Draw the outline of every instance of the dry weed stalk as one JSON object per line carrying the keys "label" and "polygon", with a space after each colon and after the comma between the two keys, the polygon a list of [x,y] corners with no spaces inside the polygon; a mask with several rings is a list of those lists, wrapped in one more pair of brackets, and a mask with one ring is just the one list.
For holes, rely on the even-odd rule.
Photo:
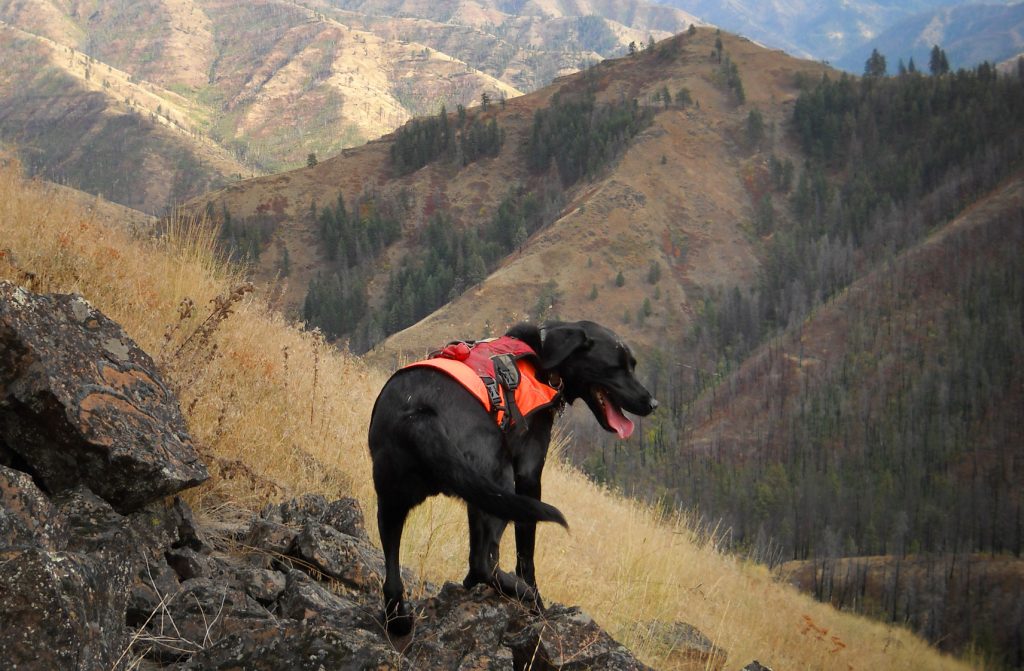
{"label": "dry weed stalk", "polygon": [[215,305],[205,320],[181,343],[171,358],[178,358],[188,351],[201,351],[206,348],[216,330],[233,312],[235,307],[246,295],[255,290],[252,282],[246,281],[235,286],[225,294],[215,296],[210,302]]}
{"label": "dry weed stalk", "polygon": [[177,333],[183,329],[186,322],[191,320],[195,312],[195,303],[190,297],[186,296],[181,301],[177,309],[177,320],[171,324],[168,324],[164,332],[159,353],[157,357],[158,366],[166,367],[170,357],[168,351],[172,341]]}

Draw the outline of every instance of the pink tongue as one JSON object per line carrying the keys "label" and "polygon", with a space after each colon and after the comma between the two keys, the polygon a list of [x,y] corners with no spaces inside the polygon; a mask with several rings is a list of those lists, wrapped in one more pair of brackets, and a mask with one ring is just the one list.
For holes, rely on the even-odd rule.
{"label": "pink tongue", "polygon": [[629,438],[634,429],[634,425],[632,421],[625,417],[621,410],[608,400],[607,398],[604,407],[607,422],[609,426],[613,428],[621,439]]}

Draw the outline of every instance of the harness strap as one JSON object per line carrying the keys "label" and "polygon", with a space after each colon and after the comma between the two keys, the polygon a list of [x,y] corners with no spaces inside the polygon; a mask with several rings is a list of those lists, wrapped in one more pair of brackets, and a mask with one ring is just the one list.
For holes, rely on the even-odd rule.
{"label": "harness strap", "polygon": [[515,391],[519,386],[521,378],[519,369],[512,355],[508,354],[492,356],[497,381],[505,390],[506,407],[500,425],[503,432],[511,426],[515,426],[521,430],[525,430],[526,424],[516,402]]}

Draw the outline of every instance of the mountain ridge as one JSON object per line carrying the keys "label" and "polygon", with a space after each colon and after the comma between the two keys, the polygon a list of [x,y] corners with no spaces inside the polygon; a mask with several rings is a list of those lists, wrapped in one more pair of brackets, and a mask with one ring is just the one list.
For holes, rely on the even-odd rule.
{"label": "mountain ridge", "polygon": [[[496,3],[407,3],[356,3],[363,13],[323,0],[299,4],[283,0],[260,3],[221,3],[210,0],[144,0],[128,5],[9,3],[0,6],[0,19],[12,27],[82,55],[87,61],[67,69],[81,81],[86,63],[94,76],[109,68],[105,86],[95,92],[122,102],[125,78],[158,86],[146,98],[159,97],[144,108],[157,124],[172,121],[188,131],[187,137],[145,145],[165,162],[178,161],[173,155],[221,153],[245,167],[228,166],[216,171],[219,180],[299,167],[313,155],[322,157],[388,133],[415,116],[435,113],[442,103],[468,105],[485,92],[498,99],[541,84],[654,34],[662,38],[687,25],[687,14],[634,0],[620,19],[634,21],[638,28],[597,16],[573,15],[575,9],[620,15],[624,8],[608,2],[576,7],[553,6],[524,17],[499,11]],[[72,179],[79,170],[58,174],[52,165],[61,160],[55,150],[11,124],[0,137],[40,159],[23,162],[31,169],[47,165],[52,180]],[[38,113],[25,98],[39,82],[25,76],[0,96],[14,96],[25,116]],[[152,213],[199,193],[194,187],[157,204],[148,201],[145,207]],[[415,16],[432,16],[440,8],[446,12],[444,23]],[[86,179],[77,185],[95,193],[97,187]],[[119,199],[120,189],[108,187],[105,192]],[[17,63],[20,57],[15,49],[6,57]]]}
{"label": "mountain ridge", "polygon": [[950,68],[971,67],[984,61],[995,64],[1020,53],[1024,48],[1024,39],[1020,36],[1024,21],[1024,4],[1019,3],[1014,5],[996,4],[974,4],[945,8],[908,17],[898,22],[864,43],[846,53],[835,62],[837,66],[853,72],[861,72],[873,48],[887,57],[890,70],[895,74],[898,62],[909,63],[912,58],[919,70],[928,70],[931,49],[937,45],[947,54]]}
{"label": "mountain ridge", "polygon": [[[813,78],[827,71],[823,66],[764,49],[744,39],[703,29],[659,43],[650,53],[608,61],[588,71],[560,79],[550,87],[485,110],[470,108],[469,119],[496,119],[506,137],[499,159],[484,158],[468,167],[454,168],[441,161],[404,176],[394,176],[388,153],[394,134],[324,161],[314,167],[239,183],[192,202],[192,209],[229,210],[233,219],[252,217],[276,202],[282,206],[277,225],[285,246],[300,241],[301,247],[287,249],[291,267],[284,304],[296,311],[307,285],[319,272],[328,272],[309,208],[314,199],[320,207],[333,203],[340,191],[349,200],[367,192],[404,201],[405,238],[385,255],[368,284],[371,304],[380,304],[390,274],[415,246],[435,208],[442,205],[457,228],[483,229],[511,190],[522,188],[542,195],[556,173],[532,174],[523,163],[534,113],[549,108],[555,96],[594,90],[598,105],[637,98],[654,113],[653,125],[639,134],[621,157],[597,176],[567,187],[556,210],[562,212],[506,259],[487,280],[417,326],[391,338],[385,349],[416,349],[443,338],[454,322],[476,337],[528,316],[551,281],[565,287],[555,312],[611,317],[619,328],[640,342],[651,342],[668,330],[683,328],[694,308],[693,296],[736,275],[752,281],[757,262],[752,254],[750,180],[764,175],[766,158],[746,148],[745,125],[750,109],[762,109],[766,125],[782,126],[797,95],[795,72],[807,72]],[[719,36],[739,70],[763,68],[770,75],[747,79],[748,106],[739,108],[721,77],[722,64],[708,55]],[[280,270],[283,252],[275,241],[260,260],[257,276],[267,282]],[[672,96],[684,89],[698,103],[680,107],[653,101],[667,89]],[[622,251],[633,249],[631,258],[618,263],[607,254],[608,243],[621,237]],[[503,309],[473,297],[492,291],[510,296]],[[647,329],[639,328],[634,319],[646,300],[652,305]],[[795,151],[780,132],[776,141],[781,157]],[[645,280],[652,264],[658,264],[662,278],[654,285]],[[573,263],[551,261],[552,255],[575,259]],[[616,273],[625,273],[623,287],[616,287]],[[585,252],[571,240],[586,240]],[[627,310],[633,324],[621,323]]]}

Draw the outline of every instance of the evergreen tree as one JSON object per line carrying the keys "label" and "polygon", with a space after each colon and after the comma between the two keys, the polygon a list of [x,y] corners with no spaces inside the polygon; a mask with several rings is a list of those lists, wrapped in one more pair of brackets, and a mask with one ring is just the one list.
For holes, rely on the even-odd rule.
{"label": "evergreen tree", "polygon": [[763,140],[765,133],[765,125],[763,117],[760,111],[756,109],[752,109],[748,114],[746,129],[747,144],[753,149],[757,149]]}
{"label": "evergreen tree", "polygon": [[873,49],[871,55],[866,61],[864,73],[866,77],[883,77],[887,75],[887,66],[885,57],[879,53],[877,49]]}
{"label": "evergreen tree", "polygon": [[647,278],[648,283],[654,285],[660,281],[661,275],[661,265],[656,261],[652,261],[649,266]]}
{"label": "evergreen tree", "polygon": [[949,73],[949,63],[945,52],[938,45],[934,45],[930,55],[929,66],[931,74],[935,76],[943,75]]}

